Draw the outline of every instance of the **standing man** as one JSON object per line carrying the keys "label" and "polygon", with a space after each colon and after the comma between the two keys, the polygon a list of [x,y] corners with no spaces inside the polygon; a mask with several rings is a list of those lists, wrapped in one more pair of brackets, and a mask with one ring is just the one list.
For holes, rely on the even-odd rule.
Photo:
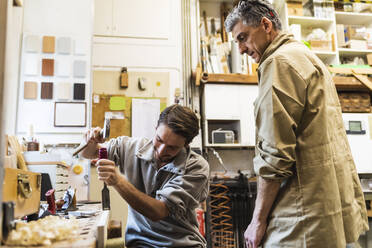
{"label": "standing man", "polygon": [[199,234],[195,208],[207,198],[209,183],[209,165],[203,157],[190,150],[189,144],[199,131],[198,118],[189,108],[178,105],[169,106],[160,114],[154,138],[150,140],[143,138],[132,138],[124,136],[112,139],[107,144],[101,145],[103,141],[99,136],[100,128],[92,129],[86,133],[86,139],[90,144],[83,150],[82,155],[87,158],[98,158],[98,149],[102,146],[107,147],[109,160],[103,159],[97,161],[98,178],[112,186],[129,204],[129,209],[125,239],[127,248],[142,247],[206,247],[206,240]]}
{"label": "standing man", "polygon": [[281,25],[278,15],[271,5],[265,0],[243,0],[234,8],[225,21],[226,30],[232,33],[241,53],[246,53],[258,62],[259,93],[255,103],[256,137],[256,155],[254,159],[254,168],[258,178],[258,193],[253,217],[244,234],[247,247],[256,247],[261,244],[265,247],[312,247],[317,248],[321,247],[344,248],[346,244],[357,241],[360,234],[368,229],[365,202],[347,139],[336,89],[326,66],[303,44],[294,40],[293,36],[281,31]]}

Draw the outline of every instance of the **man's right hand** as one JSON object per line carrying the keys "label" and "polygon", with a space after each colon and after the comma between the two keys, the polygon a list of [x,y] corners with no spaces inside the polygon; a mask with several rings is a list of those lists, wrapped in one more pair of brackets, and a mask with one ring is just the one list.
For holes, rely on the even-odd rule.
{"label": "man's right hand", "polygon": [[90,144],[93,144],[104,143],[105,140],[104,139],[101,134],[101,130],[103,130],[99,127],[94,127],[96,128],[89,129],[85,134],[85,141]]}
{"label": "man's right hand", "polygon": [[81,154],[84,158],[93,159],[98,157],[98,153],[99,147],[100,149],[99,143],[104,143],[104,139],[100,133],[101,133],[101,128],[97,127],[96,127],[86,131],[84,135],[84,139],[87,145],[81,152]]}

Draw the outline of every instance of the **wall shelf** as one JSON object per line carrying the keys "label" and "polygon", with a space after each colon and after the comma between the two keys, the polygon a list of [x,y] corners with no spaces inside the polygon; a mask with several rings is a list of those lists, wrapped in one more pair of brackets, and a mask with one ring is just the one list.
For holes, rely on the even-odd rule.
{"label": "wall shelf", "polygon": [[372,14],[370,13],[362,13],[348,12],[344,12],[336,11],[335,13],[336,21],[337,23],[355,25],[370,25],[372,22]]}
{"label": "wall shelf", "polygon": [[204,84],[207,83],[217,83],[230,84],[228,83],[237,84],[246,84],[257,85],[258,83],[258,78],[256,75],[238,74],[216,74],[202,73],[200,80],[200,82]]}
{"label": "wall shelf", "polygon": [[342,48],[338,48],[339,52],[340,55],[349,56],[361,56],[365,55],[369,53],[372,53],[372,50],[364,49],[362,50],[356,49]]}

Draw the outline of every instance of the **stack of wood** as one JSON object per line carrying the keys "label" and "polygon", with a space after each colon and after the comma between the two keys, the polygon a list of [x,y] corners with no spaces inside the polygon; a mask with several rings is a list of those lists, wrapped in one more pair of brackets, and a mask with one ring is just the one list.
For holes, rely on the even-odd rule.
{"label": "stack of wood", "polygon": [[370,94],[367,92],[339,92],[338,94],[340,102],[342,108],[342,112],[349,113],[370,113],[371,111],[371,103]]}
{"label": "stack of wood", "polygon": [[368,67],[363,68],[343,67],[329,67],[330,72],[335,73],[333,80],[335,84],[337,89],[340,102],[342,108],[342,112],[349,113],[371,113],[371,103],[372,81],[370,75],[372,75],[372,68]]}
{"label": "stack of wood", "polygon": [[6,153],[4,167],[7,168],[19,169],[27,171],[28,170],[26,164],[25,160],[23,156],[23,148],[18,141],[17,137],[15,136],[7,135],[6,138]]}

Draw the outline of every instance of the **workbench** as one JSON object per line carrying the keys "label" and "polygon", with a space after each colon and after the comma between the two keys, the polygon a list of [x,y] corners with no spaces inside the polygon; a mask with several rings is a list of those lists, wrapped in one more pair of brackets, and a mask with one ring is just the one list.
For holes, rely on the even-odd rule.
{"label": "workbench", "polygon": [[[77,206],[78,210],[69,212],[69,216],[76,216],[77,220],[79,224],[79,234],[77,238],[69,240],[52,243],[52,247],[59,248],[104,248],[107,240],[107,227],[109,220],[109,210],[104,210],[106,211],[101,210],[101,204],[78,204]],[[2,248],[13,248],[16,246],[0,246]]]}

